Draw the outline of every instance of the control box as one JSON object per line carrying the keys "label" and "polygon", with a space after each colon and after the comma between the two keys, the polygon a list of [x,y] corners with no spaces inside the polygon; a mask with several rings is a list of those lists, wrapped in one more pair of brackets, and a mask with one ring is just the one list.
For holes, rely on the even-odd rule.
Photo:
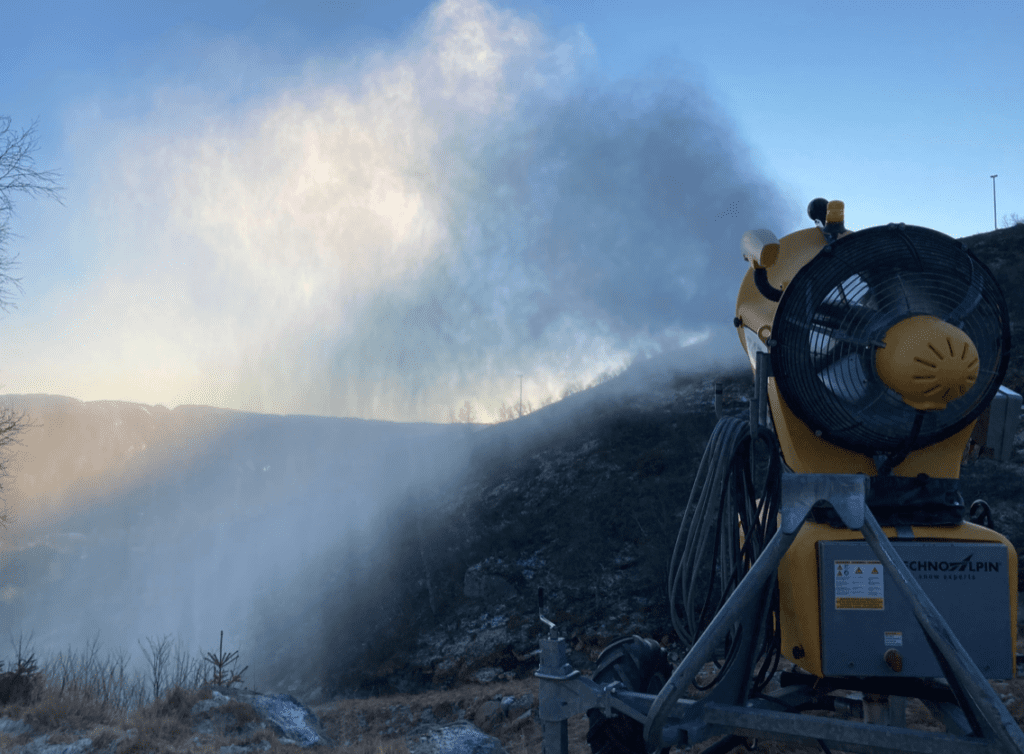
{"label": "control box", "polygon": [[[898,676],[940,678],[944,675],[910,606],[868,544],[862,540],[817,541],[819,569],[822,667],[825,676]],[[967,541],[900,541],[891,543],[986,679],[1008,679],[1014,676],[1015,649],[1012,644],[1008,547],[1000,543]]]}

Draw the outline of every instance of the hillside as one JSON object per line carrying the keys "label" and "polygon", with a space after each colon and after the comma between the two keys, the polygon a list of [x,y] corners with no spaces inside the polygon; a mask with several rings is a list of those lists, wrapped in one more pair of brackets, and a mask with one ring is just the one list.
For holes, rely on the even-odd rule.
{"label": "hillside", "polygon": [[[451,688],[465,683],[527,679],[536,668],[538,587],[547,593],[546,613],[570,641],[572,663],[586,671],[606,642],[626,632],[655,637],[674,649],[666,596],[665,573],[683,506],[714,423],[714,379],[726,382],[726,411],[745,414],[750,372],[682,374],[669,355],[638,363],[623,375],[514,421],[488,427],[407,425],[305,417],[270,417],[196,407],[163,409],[111,402],[90,405],[55,397],[7,397],[8,404],[25,406],[43,424],[30,435],[10,493],[36,521],[58,512],[63,518],[59,529],[11,544],[4,555],[3,627],[31,630],[51,648],[103,625],[96,613],[133,617],[122,636],[102,636],[105,645],[172,633],[209,649],[221,627],[250,667],[247,680],[265,691],[287,691],[315,705],[334,698]],[[964,498],[985,498],[993,507],[996,525],[1024,552],[1022,450],[1019,432],[1017,454],[1009,465],[982,459],[964,467]],[[1024,225],[964,239],[1013,291],[1024,285]],[[1024,390],[1024,301],[1009,296],[1016,344],[1005,384]],[[101,603],[91,604],[96,573],[111,577]],[[81,612],[77,624],[65,620],[70,605]]]}
{"label": "hillside", "polygon": [[1024,298],[1019,294],[1024,288],[1024,222],[1008,228],[971,236],[961,239],[990,268],[1002,285],[1010,312],[1013,347],[1005,385],[1024,395]]}
{"label": "hillside", "polygon": [[[328,629],[346,639],[332,656],[324,657],[323,693],[364,694],[412,691],[481,679],[524,677],[535,670],[534,651],[541,627],[537,617],[537,589],[543,587],[548,597],[547,614],[570,641],[572,662],[582,670],[590,668],[601,647],[620,634],[637,633],[674,645],[666,594],[666,571],[682,511],[714,420],[712,376],[676,376],[664,391],[598,401],[558,422],[545,422],[544,410],[515,422],[482,430],[473,454],[472,475],[452,489],[418,491],[407,503],[410,514],[383,544],[387,566],[375,574],[374,601],[339,602]],[[996,526],[1024,553],[1024,474],[1022,468],[1024,432],[1018,432],[1015,458],[1007,465],[984,459],[966,464],[962,477],[965,501],[983,498],[991,504]],[[1024,225],[963,239],[996,274],[1007,292],[1024,289]],[[1015,343],[1006,383],[1020,393],[1024,388],[1024,299],[1008,294]],[[751,382],[749,373],[725,374],[727,410],[744,413]],[[446,516],[423,521],[414,514],[420,508],[446,511]],[[516,428],[521,448],[512,453],[508,438]],[[296,668],[291,675],[296,682],[303,672]],[[614,381],[600,387],[615,390]]]}

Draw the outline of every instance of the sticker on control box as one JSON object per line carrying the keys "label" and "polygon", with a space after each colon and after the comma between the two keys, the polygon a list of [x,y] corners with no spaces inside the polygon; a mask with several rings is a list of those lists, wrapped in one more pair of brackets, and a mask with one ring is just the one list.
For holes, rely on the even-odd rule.
{"label": "sticker on control box", "polygon": [[883,569],[880,561],[844,560],[834,561],[835,587],[835,606],[837,610],[884,610],[884,590]]}

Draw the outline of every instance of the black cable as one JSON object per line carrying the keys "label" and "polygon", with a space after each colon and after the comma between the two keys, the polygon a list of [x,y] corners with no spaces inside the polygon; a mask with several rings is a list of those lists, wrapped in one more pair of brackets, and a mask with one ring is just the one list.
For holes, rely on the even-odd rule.
{"label": "black cable", "polygon": [[972,503],[968,513],[968,519],[973,523],[981,525],[994,530],[994,522],[989,505],[984,500],[978,499]]}
{"label": "black cable", "polygon": [[877,475],[880,477],[888,476],[896,466],[903,462],[913,449],[917,442],[926,412],[923,410],[917,409],[910,434],[886,459],[883,465],[877,469]]}
{"label": "black cable", "polygon": [[[777,440],[773,432],[761,426],[755,439],[766,442],[768,453],[768,466],[760,491],[756,490],[750,464],[752,444],[749,421],[725,416],[716,426],[705,450],[682,519],[669,568],[669,597],[670,615],[675,631],[686,651],[690,649],[766,546],[777,527],[782,465]],[[763,643],[757,656],[763,657],[761,669],[754,681],[755,694],[767,684],[778,665],[778,592],[775,584],[767,612]],[[704,689],[711,688],[736,656],[740,638],[733,633],[725,641],[726,658],[716,664],[721,670]],[[744,535],[743,545],[738,544],[740,528]]]}
{"label": "black cable", "polygon": [[[774,433],[762,427],[757,438],[766,442],[769,459],[768,467],[758,500],[760,504],[755,521],[757,536],[751,539],[757,543],[757,557],[777,531],[781,492],[782,459],[777,439]],[[753,681],[752,694],[760,695],[777,670],[781,657],[779,590],[777,578],[773,578],[765,622],[764,641],[755,656],[763,658],[760,668]],[[748,561],[747,570],[752,566],[755,558]]]}

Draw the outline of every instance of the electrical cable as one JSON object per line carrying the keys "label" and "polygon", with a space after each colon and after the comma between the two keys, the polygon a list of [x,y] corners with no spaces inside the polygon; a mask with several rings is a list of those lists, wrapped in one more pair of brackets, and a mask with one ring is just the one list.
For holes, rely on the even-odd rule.
{"label": "electrical cable", "polygon": [[[753,451],[749,421],[733,417],[723,417],[716,426],[706,447],[683,515],[669,567],[669,602],[672,624],[685,650],[689,651],[761,553],[777,529],[782,465],[777,439],[771,430],[759,426],[756,439],[765,441],[768,452],[767,470],[759,494],[755,487],[750,460]],[[760,693],[777,668],[779,657],[778,587],[774,583],[762,641],[757,656],[764,658],[753,684],[754,694]],[[725,658],[715,663],[721,670],[703,689],[711,688],[735,658],[738,645],[737,636],[731,635],[724,644]],[[745,540],[740,544],[740,530]]]}

